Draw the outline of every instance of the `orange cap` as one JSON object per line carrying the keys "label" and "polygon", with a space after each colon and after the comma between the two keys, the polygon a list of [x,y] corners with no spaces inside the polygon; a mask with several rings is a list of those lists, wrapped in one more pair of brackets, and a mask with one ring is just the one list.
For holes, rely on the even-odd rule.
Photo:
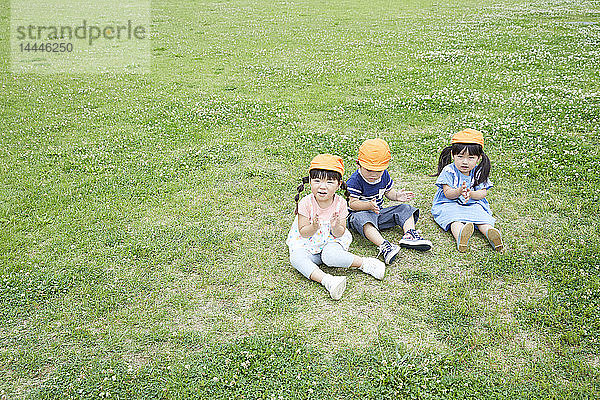
{"label": "orange cap", "polygon": [[359,149],[358,157],[358,161],[361,166],[369,170],[376,171],[382,171],[388,168],[391,157],[391,152],[389,146],[385,140],[377,138],[379,139],[369,139],[363,142]]}
{"label": "orange cap", "polygon": [[476,130],[470,128],[461,131],[453,135],[451,140],[451,144],[457,143],[461,143],[480,144],[483,149],[484,143],[483,134]]}
{"label": "orange cap", "polygon": [[344,172],[344,168],[343,161],[341,157],[329,154],[320,154],[315,156],[311,162],[309,170],[318,169],[337,171],[343,176]]}

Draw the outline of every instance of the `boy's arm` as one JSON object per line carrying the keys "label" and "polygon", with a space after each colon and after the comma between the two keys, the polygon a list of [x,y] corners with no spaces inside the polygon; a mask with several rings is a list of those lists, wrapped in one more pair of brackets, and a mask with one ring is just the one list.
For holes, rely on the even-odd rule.
{"label": "boy's arm", "polygon": [[404,202],[412,200],[414,197],[414,193],[409,191],[406,191],[403,189],[398,190],[394,189],[390,189],[389,191],[385,192],[385,195],[389,200],[396,201]]}
{"label": "boy's arm", "polygon": [[379,208],[375,200],[370,201],[366,201],[358,200],[360,199],[354,197],[350,197],[349,203],[349,208],[353,210],[354,211],[372,211],[378,213],[379,213]]}

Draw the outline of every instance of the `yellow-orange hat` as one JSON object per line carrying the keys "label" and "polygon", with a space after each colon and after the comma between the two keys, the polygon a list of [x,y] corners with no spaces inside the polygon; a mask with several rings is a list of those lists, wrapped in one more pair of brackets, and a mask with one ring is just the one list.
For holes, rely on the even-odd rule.
{"label": "yellow-orange hat", "polygon": [[309,170],[318,169],[337,171],[343,176],[344,172],[344,168],[343,161],[341,157],[329,154],[320,154],[315,156],[311,162]]}
{"label": "yellow-orange hat", "polygon": [[385,140],[377,138],[378,139],[369,139],[363,142],[359,149],[358,157],[358,161],[361,166],[369,170],[376,171],[382,171],[388,168],[391,157],[391,152],[389,146]]}
{"label": "yellow-orange hat", "polygon": [[476,130],[470,128],[461,131],[453,135],[451,140],[451,144],[457,143],[461,143],[480,144],[483,149],[484,143],[483,134]]}

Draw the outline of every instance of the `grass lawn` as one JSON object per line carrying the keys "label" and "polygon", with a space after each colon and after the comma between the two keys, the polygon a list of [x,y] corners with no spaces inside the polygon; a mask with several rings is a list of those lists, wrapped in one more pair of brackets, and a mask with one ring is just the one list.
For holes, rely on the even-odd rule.
{"label": "grass lawn", "polygon": [[[541,0],[406,2],[345,0],[340,2],[257,0],[208,1],[152,0],[152,74],[17,75],[9,73],[9,0],[0,0],[0,399],[134,398],[259,398],[263,399],[430,398],[600,398],[600,139],[600,4],[596,1]],[[371,136],[387,139],[394,155],[389,169],[398,186],[413,190],[422,215],[417,226],[435,247],[425,254],[404,250],[381,282],[356,271],[332,271],[348,275],[348,287],[340,302],[333,302],[321,286],[305,279],[290,266],[285,238],[293,217],[295,189],[314,155],[326,151],[343,157],[350,176],[359,144]],[[437,157],[453,133],[468,126],[483,131],[495,186],[488,197],[508,248],[499,255],[476,233],[468,253],[457,253],[452,237],[433,222],[430,210]],[[351,251],[363,256],[375,256],[377,249],[355,234]],[[383,236],[397,243],[403,232],[394,229]]]}

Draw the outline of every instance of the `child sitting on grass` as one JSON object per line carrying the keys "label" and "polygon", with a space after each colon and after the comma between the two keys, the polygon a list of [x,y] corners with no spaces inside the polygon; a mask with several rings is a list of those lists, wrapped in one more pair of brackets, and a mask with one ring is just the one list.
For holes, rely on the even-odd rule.
{"label": "child sitting on grass", "polygon": [[[318,267],[321,263],[331,267],[338,267],[343,268],[354,267],[380,280],[384,278],[385,270],[385,264],[375,258],[362,258],[347,252],[353,237],[346,228],[346,218],[348,214],[347,202],[335,192],[341,188],[345,189],[345,185],[342,179],[344,171],[343,161],[340,157],[328,154],[322,154],[315,157],[310,164],[309,177],[303,178],[295,199],[297,203],[294,221],[287,238],[286,243],[289,247],[291,265],[307,278],[320,283],[326,288],[334,300],[340,299],[346,287],[346,277],[340,276],[333,276],[322,271]],[[310,184],[311,193],[299,200],[300,195],[303,191],[306,183]]]}
{"label": "child sitting on grass", "polygon": [[400,247],[385,240],[379,231],[401,225],[405,234],[400,241],[401,247],[425,251],[432,247],[431,242],[421,237],[415,227],[420,211],[407,203],[383,208],[384,197],[390,200],[403,202],[410,201],[414,196],[413,192],[393,189],[393,181],[387,170],[391,157],[391,152],[387,142],[381,139],[368,139],[360,146],[357,160],[358,168],[347,181],[347,185],[350,196],[349,205],[350,209],[349,226],[365,237],[378,247],[379,253],[383,255],[386,264],[391,264],[395,259],[399,251]]}
{"label": "child sitting on grass", "polygon": [[438,189],[433,201],[432,212],[435,221],[446,231],[450,229],[456,240],[458,252],[463,252],[467,251],[470,238],[474,231],[474,226],[486,237],[494,248],[499,251],[504,247],[500,232],[494,226],[495,220],[486,197],[488,189],[494,187],[488,179],[491,167],[490,160],[483,151],[484,140],[481,132],[471,129],[467,129],[453,135],[450,146],[443,149],[439,158],[437,176],[436,185]]}

